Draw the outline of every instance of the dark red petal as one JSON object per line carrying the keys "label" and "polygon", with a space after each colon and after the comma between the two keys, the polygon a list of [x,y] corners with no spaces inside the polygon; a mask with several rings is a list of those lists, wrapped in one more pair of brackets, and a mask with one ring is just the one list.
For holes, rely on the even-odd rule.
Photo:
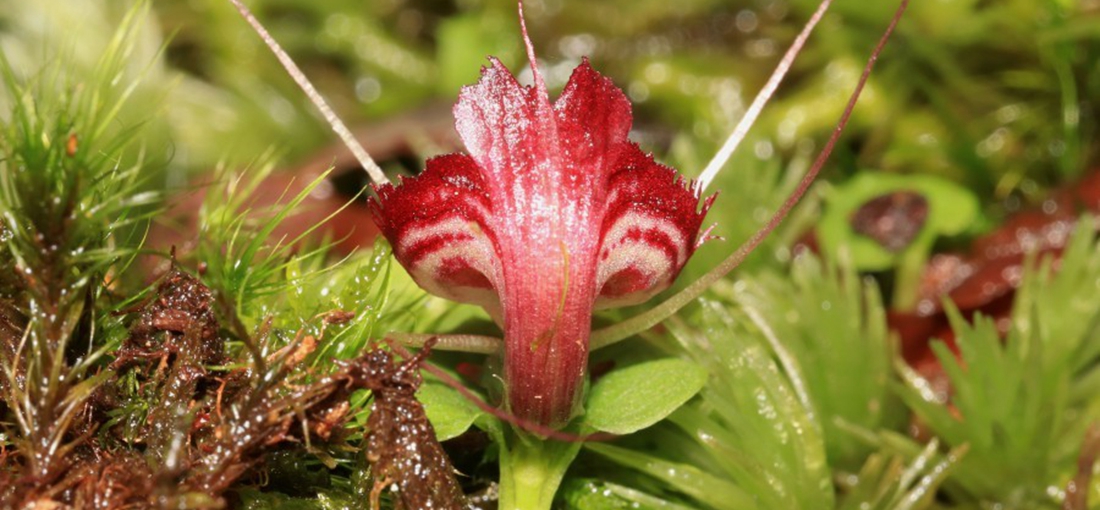
{"label": "dark red petal", "polygon": [[[518,416],[548,424],[561,424],[570,419],[579,402],[587,359],[590,318],[596,294],[596,258],[608,181],[618,145],[629,144],[625,137],[630,124],[629,107],[621,93],[586,65],[575,73],[563,98],[551,108],[548,99],[533,88],[522,87],[501,64],[495,60],[476,85],[464,89],[455,108],[457,128],[473,158],[483,170],[493,203],[495,232],[503,274],[501,289],[502,321],[505,332],[504,380],[508,387],[510,410]],[[609,106],[601,109],[591,105],[604,103]]]}
{"label": "dark red petal", "polygon": [[[607,191],[608,179],[618,170],[620,154],[632,144],[627,137],[632,124],[631,106],[625,95],[607,78],[595,71],[585,59],[573,72],[559,99],[554,104],[556,136],[564,161],[578,180],[582,180],[592,188],[576,190],[581,193],[603,197]],[[591,200],[591,196],[584,197]]]}
{"label": "dark red petal", "polygon": [[599,293],[597,309],[641,303],[670,285],[693,253],[698,243],[699,228],[715,196],[708,197],[700,210],[698,194],[672,169],[655,162],[633,145],[621,153],[616,170],[609,182],[610,192],[601,232],[601,244],[597,278]]}
{"label": "dark red petal", "polygon": [[403,179],[399,186],[384,185],[377,188],[378,200],[371,203],[371,211],[384,236],[390,241],[396,257],[419,285],[429,292],[449,299],[481,305],[492,313],[499,311],[499,301],[496,288],[501,280],[501,270],[491,223],[493,204],[487,192],[484,178],[474,162],[467,155],[453,154],[430,159],[425,171],[417,177]]}

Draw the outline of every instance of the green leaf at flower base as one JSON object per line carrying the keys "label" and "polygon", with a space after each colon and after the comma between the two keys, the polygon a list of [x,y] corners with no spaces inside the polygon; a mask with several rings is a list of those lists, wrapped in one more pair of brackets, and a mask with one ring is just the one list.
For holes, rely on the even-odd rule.
{"label": "green leaf at flower base", "polygon": [[459,436],[469,428],[477,418],[483,414],[480,409],[457,391],[444,383],[433,380],[427,380],[421,386],[416,394],[417,398],[423,405],[428,418],[434,429],[438,440],[443,441]]}
{"label": "green leaf at flower base", "polygon": [[681,359],[671,358],[642,363],[611,372],[593,385],[588,401],[587,413],[585,419],[588,425],[598,430],[616,434],[627,434],[653,425],[673,412],[701,390],[707,379],[707,371],[696,364]]}
{"label": "green leaf at flower base", "polygon": [[[914,251],[928,251],[938,235],[954,235],[965,231],[977,219],[978,203],[974,195],[966,189],[951,182],[931,175],[896,175],[864,171],[848,182],[838,186],[829,193],[827,206],[817,230],[824,253],[836,253],[841,246],[850,248],[853,265],[859,270],[882,270],[894,266],[906,255]],[[903,251],[892,253],[872,239],[855,232],[850,223],[852,215],[862,206],[873,198],[897,191],[911,191],[921,194],[928,202],[928,215],[919,233]]]}

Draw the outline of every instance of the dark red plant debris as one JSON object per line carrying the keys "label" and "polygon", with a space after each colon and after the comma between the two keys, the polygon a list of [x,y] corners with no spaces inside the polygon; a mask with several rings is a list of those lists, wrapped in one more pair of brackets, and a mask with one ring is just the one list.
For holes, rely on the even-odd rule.
{"label": "dark red plant debris", "polygon": [[186,346],[198,350],[188,354],[201,364],[220,364],[225,361],[224,342],[219,336],[219,325],[213,309],[214,300],[212,292],[196,278],[174,267],[158,284],[156,297],[143,307],[137,320],[132,324],[129,335],[115,355],[117,359],[111,364],[112,369],[123,371],[134,364],[155,362],[164,363],[163,357],[180,353],[182,339],[189,334],[195,335],[195,345]]}
{"label": "dark red plant debris", "polygon": [[[26,326],[26,319],[21,312],[10,299],[0,297],[0,359],[12,359],[14,355],[20,339]],[[0,377],[0,395],[7,392],[8,377]],[[0,398],[0,412],[4,409],[4,402]]]}
{"label": "dark red plant debris", "polygon": [[[10,448],[0,442],[0,508],[21,508],[44,505],[49,506],[56,494],[71,491],[79,479],[71,475],[86,453],[80,449],[90,434],[79,426],[83,421],[80,404],[85,396],[72,376],[66,354],[66,341],[75,338],[86,338],[87,319],[92,312],[84,308],[88,294],[84,286],[71,284],[63,277],[67,275],[54,250],[47,250],[41,265],[24,266],[17,271],[15,299],[0,301],[0,374],[0,417],[4,418],[5,432],[14,431],[3,440]],[[44,237],[36,235],[35,242],[41,242]]]}
{"label": "dark red plant debris", "polygon": [[[300,332],[292,343],[268,357],[260,370],[259,364],[225,373],[217,389],[201,403],[201,413],[195,413],[186,428],[182,427],[175,432],[189,435],[194,446],[183,484],[202,494],[221,496],[252,469],[260,464],[266,452],[283,445],[307,443],[319,446],[330,441],[341,441],[344,436],[333,431],[342,430],[348,409],[345,377],[339,374],[325,376],[312,373],[302,362],[316,347],[318,339]],[[346,320],[346,312],[337,312],[325,316],[325,324]],[[267,343],[271,328],[264,328],[262,336],[256,342]]]}
{"label": "dark red plant debris", "polygon": [[872,239],[888,251],[896,253],[906,248],[919,233],[927,218],[928,212],[928,201],[922,194],[911,191],[897,191],[873,198],[860,207],[849,220],[854,231]]}
{"label": "dark red plant debris", "polygon": [[414,397],[422,381],[419,366],[428,355],[433,342],[429,341],[422,350],[401,364],[396,363],[388,350],[376,349],[346,365],[344,369],[355,386],[367,388],[372,391],[373,404],[368,422],[367,459],[371,464],[371,475],[373,482],[370,498],[371,509],[379,509],[381,493],[389,487],[395,491],[395,508],[411,510],[430,509],[462,509],[465,504],[463,494],[449,459],[439,443],[421,404]]}
{"label": "dark red plant debris", "polygon": [[[174,268],[157,286],[155,295],[137,311],[104,383],[89,397],[63,437],[72,446],[64,461],[51,463],[48,477],[27,475],[26,465],[36,445],[15,442],[16,448],[0,451],[0,508],[225,508],[235,501],[234,488],[305,470],[286,459],[312,459],[335,466],[330,452],[352,452],[345,426],[351,410],[349,398],[354,391],[368,389],[374,392],[366,457],[377,475],[375,497],[388,485],[399,487],[397,498],[404,508],[461,508],[463,495],[450,464],[414,394],[420,383],[419,366],[428,350],[401,364],[395,363],[388,351],[376,348],[361,357],[341,363],[335,371],[315,368],[307,361],[324,338],[326,327],[349,322],[355,314],[337,310],[319,316],[320,331],[300,330],[288,344],[259,359],[244,349],[236,361],[226,354],[227,332],[220,327],[213,293],[196,278]],[[0,338],[8,352],[27,324],[17,310],[0,302]],[[240,340],[253,345],[271,345],[277,336],[269,320],[254,337]],[[324,477],[312,477],[302,491],[327,483],[327,468]],[[281,452],[273,463],[265,461],[272,452]],[[241,366],[220,369],[235,361]]]}
{"label": "dark red plant debris", "polygon": [[250,485],[275,488],[282,494],[293,497],[316,497],[318,489],[330,489],[332,485],[332,473],[315,458],[311,458],[307,449],[303,444],[286,446],[267,453],[264,458],[262,470],[253,470],[252,475],[245,483]]}

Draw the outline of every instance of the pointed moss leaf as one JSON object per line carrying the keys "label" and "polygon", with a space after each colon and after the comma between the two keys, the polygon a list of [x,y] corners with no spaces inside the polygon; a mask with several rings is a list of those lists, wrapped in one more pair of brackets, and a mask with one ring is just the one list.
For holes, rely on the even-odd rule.
{"label": "pointed moss leaf", "polygon": [[592,388],[588,403],[586,418],[588,424],[598,430],[616,434],[627,434],[651,426],[669,415],[702,389],[707,379],[707,372],[702,367],[684,360],[671,358],[642,363],[612,372],[598,381]]}
{"label": "pointed moss leaf", "polygon": [[440,382],[432,380],[426,380],[421,386],[417,394],[417,398],[423,405],[428,418],[435,430],[438,440],[442,441],[456,437],[465,432],[482,413],[476,406],[452,388]]}

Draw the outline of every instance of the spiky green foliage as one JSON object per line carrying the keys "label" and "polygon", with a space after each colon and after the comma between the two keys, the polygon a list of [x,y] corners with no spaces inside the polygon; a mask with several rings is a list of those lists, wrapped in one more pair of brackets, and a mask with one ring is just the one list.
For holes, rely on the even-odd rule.
{"label": "spiky green foliage", "polygon": [[[157,194],[143,191],[140,158],[134,156],[133,133],[118,130],[115,121],[133,86],[120,77],[133,42],[128,31],[135,26],[128,20],[107,47],[94,74],[81,82],[65,74],[64,62],[54,61],[35,74],[25,75],[0,59],[4,82],[2,129],[0,136],[0,213],[3,223],[4,304],[10,320],[18,326],[0,338],[1,396],[12,421],[3,427],[15,450],[4,458],[0,471],[0,500],[5,505],[18,504],[17,492],[47,494],[53,484],[73,483],[59,479],[73,462],[74,449],[93,431],[81,429],[78,418],[92,392],[107,376],[93,372],[107,345],[98,329],[106,322],[109,309],[100,309],[101,295],[115,285],[140,244],[142,222],[153,212]],[[133,8],[130,20],[141,14],[142,7]]]}
{"label": "spiky green foliage", "polygon": [[[199,241],[195,256],[205,264],[206,281],[219,292],[219,299],[232,310],[242,329],[236,333],[241,334],[256,327],[276,309],[289,303],[294,285],[315,277],[322,270],[315,261],[324,259],[327,248],[322,246],[300,253],[303,241],[321,225],[309,226],[293,238],[275,235],[276,229],[291,217],[302,202],[328,175],[323,173],[292,196],[284,196],[273,205],[255,205],[256,189],[272,171],[272,164],[265,164],[253,171],[237,174],[226,172],[217,178],[214,185],[210,186],[199,215]],[[306,302],[298,305],[302,308],[318,304],[304,296],[301,288],[295,297]]]}
{"label": "spiky green foliage", "polygon": [[[456,314],[450,307],[432,306],[404,272],[394,270],[388,245],[380,238],[371,249],[338,259],[332,252],[331,243],[317,233],[336,212],[321,222],[306,226],[291,238],[284,234],[286,224],[295,222],[303,201],[331,176],[325,171],[290,196],[287,191],[274,203],[258,206],[256,190],[273,171],[272,164],[263,164],[242,172],[224,170],[207,189],[207,194],[198,215],[198,242],[193,258],[204,265],[204,281],[213,288],[225,309],[233,311],[226,318],[242,339],[270,318],[278,328],[293,330],[309,323],[312,318],[329,311],[340,310],[355,315],[352,320],[329,331],[333,336],[321,347],[314,363],[334,358],[349,358],[371,347],[373,342],[389,331],[408,331],[430,327],[443,317]],[[412,307],[422,307],[421,313],[408,313]],[[272,347],[282,347],[277,340]]]}
{"label": "spiky green foliage", "polygon": [[960,501],[1001,504],[1008,508],[1057,508],[1060,504],[1059,489],[1073,472],[1086,429],[1100,417],[1090,379],[1094,379],[1100,354],[1100,286],[1100,254],[1092,234],[1092,220],[1082,222],[1060,263],[1060,271],[1054,275],[1049,258],[1027,273],[1014,307],[1011,325],[1003,343],[993,320],[977,316],[971,326],[954,310],[950,315],[962,356],[958,357],[941,343],[933,346],[952,383],[953,395],[949,406],[938,402],[925,391],[926,382],[906,369],[908,384],[901,394],[923,421],[948,444],[969,449],[950,482],[951,494]]}
{"label": "spiky green foliage", "polygon": [[722,288],[745,311],[745,318],[764,334],[787,374],[802,374],[799,383],[810,400],[825,433],[829,464],[837,468],[855,469],[870,452],[867,446],[841,428],[846,425],[872,430],[900,428],[905,419],[904,411],[888,387],[893,375],[892,364],[893,350],[878,289],[871,281],[863,281],[850,269],[841,270],[827,266],[814,257],[799,257],[793,264],[788,274],[769,273]]}
{"label": "spiky green foliage", "polygon": [[683,408],[672,417],[673,422],[696,441],[716,452],[707,471],[725,474],[737,487],[746,492],[745,498],[758,508],[826,508],[832,506],[833,499],[821,424],[814,419],[814,405],[799,374],[788,368],[782,372],[763,336],[749,334],[747,321],[736,319],[727,308],[711,302],[705,306],[700,330],[684,327],[675,330],[681,343],[711,370],[713,381],[702,393],[702,405]]}
{"label": "spiky green foliage", "polygon": [[[644,454],[606,445],[589,445],[590,449],[624,464],[637,466],[709,508],[732,508],[831,507],[834,496],[830,487],[822,425],[815,418],[814,404],[797,362],[788,355],[784,357],[786,373],[780,369],[771,349],[782,346],[768,343],[775,335],[752,331],[747,315],[733,316],[726,306],[710,302],[705,304],[700,327],[696,328],[681,320],[673,322],[673,333],[683,346],[711,375],[711,380],[701,394],[701,400],[683,407],[670,418],[679,431],[665,430],[664,435],[685,434],[691,439],[667,450],[680,453],[673,459],[647,458]],[[683,456],[683,444],[691,445],[692,456]]]}
{"label": "spiky green foliage", "polygon": [[[706,508],[869,508],[896,509],[931,508],[938,486],[950,477],[961,453],[941,459],[934,441],[922,451],[908,450],[903,456],[889,454],[878,439],[865,437],[866,431],[888,431],[902,428],[907,413],[891,390],[893,347],[886,332],[884,312],[874,285],[860,281],[852,271],[825,267],[815,258],[806,256],[796,259],[788,275],[768,273],[717,289],[729,302],[706,302],[699,322],[673,321],[671,330],[689,355],[710,371],[711,379],[697,401],[690,402],[669,417],[672,425],[653,430],[658,446],[632,450],[610,445],[590,444],[587,449],[662,482],[654,488],[658,493],[685,496],[695,505]],[[833,474],[842,482],[834,486]]]}
{"label": "spiky green foliage", "polygon": [[960,456],[965,454],[962,448],[953,451],[941,459],[937,459],[938,442],[933,440],[907,465],[900,456],[890,456],[884,453],[871,454],[857,475],[851,478],[854,484],[846,488],[848,493],[838,508],[846,510],[908,510],[932,507],[937,497],[937,489],[955,470]]}

